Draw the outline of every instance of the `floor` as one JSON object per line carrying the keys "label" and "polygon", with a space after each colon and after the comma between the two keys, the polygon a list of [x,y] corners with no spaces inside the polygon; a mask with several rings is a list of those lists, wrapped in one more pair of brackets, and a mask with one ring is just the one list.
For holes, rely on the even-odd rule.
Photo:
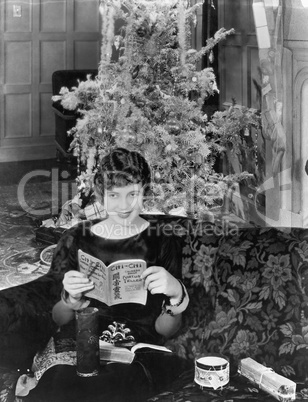
{"label": "floor", "polygon": [[27,282],[35,279],[46,272],[46,265],[41,264],[40,253],[47,245],[37,240],[37,230],[42,226],[44,221],[58,215],[64,203],[76,194],[76,167],[73,163],[69,164],[64,159],[59,162],[55,159],[40,160],[4,163],[0,163],[0,290]]}

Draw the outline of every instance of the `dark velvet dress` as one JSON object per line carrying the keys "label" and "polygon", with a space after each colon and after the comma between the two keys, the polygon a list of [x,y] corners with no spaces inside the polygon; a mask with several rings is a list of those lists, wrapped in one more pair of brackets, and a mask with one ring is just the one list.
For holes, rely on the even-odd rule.
{"label": "dark velvet dress", "polygon": [[[29,393],[29,401],[69,402],[74,401],[144,401],[150,396],[163,390],[168,383],[186,369],[186,362],[172,353],[160,352],[149,349],[142,349],[137,352],[133,363],[129,365],[118,363],[109,364],[101,367],[99,375],[95,377],[84,378],[76,376],[76,368],[71,366],[57,365],[47,370],[40,380],[36,388]],[[160,224],[158,220],[154,218],[149,220],[149,226],[142,232],[132,237],[118,240],[107,239],[94,235],[90,228],[99,221],[85,222],[66,232],[59,242],[53,258],[53,269],[58,269],[63,272],[78,268],[77,254],[79,249],[100,259],[107,265],[115,261],[122,259],[140,258],[146,261],[148,267],[155,265],[164,267],[176,278],[181,278],[181,239],[176,234],[173,227],[167,224]],[[162,344],[164,340],[155,330],[155,321],[160,314],[164,295],[152,295],[148,292],[146,305],[131,303],[115,305],[110,307],[92,298],[90,305],[99,308],[100,331],[107,330],[109,325],[115,321],[122,324],[129,328],[136,341],[157,344]],[[61,340],[60,344],[63,348],[63,338],[74,337],[71,324],[62,328],[58,335]]]}

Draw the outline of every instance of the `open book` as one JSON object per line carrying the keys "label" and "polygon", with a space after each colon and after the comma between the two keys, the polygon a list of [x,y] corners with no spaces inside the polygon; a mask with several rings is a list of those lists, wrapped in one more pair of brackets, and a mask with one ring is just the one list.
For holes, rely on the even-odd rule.
{"label": "open book", "polygon": [[136,350],[143,348],[148,348],[157,350],[163,352],[167,352],[172,353],[172,351],[164,346],[145,343],[137,343],[130,349],[123,347],[116,346],[105,341],[99,340],[100,358],[101,361],[108,361],[125,363],[129,364],[133,362],[135,355]]}
{"label": "open book", "polygon": [[144,284],[141,275],[146,268],[146,261],[139,259],[135,259],[121,260],[114,262],[107,266],[100,260],[95,257],[88,254],[79,249],[78,252],[79,270],[92,280],[95,286],[93,290],[86,292],[87,296],[94,298],[110,306],[123,303],[137,303],[145,305],[147,298],[147,291],[144,287]]}

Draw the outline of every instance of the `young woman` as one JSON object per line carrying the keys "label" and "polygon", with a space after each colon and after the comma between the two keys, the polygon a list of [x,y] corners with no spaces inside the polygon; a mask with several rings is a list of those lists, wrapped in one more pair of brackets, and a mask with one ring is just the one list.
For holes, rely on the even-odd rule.
{"label": "young woman", "polygon": [[[177,332],[181,325],[181,316],[189,301],[186,290],[181,281],[181,247],[179,238],[156,219],[149,219],[141,216],[144,197],[148,194],[150,187],[150,169],[145,159],[138,153],[119,148],[104,157],[94,179],[96,195],[106,210],[107,216],[103,221],[86,222],[68,230],[59,243],[53,259],[54,268],[66,266],[61,299],[53,308],[53,318],[57,325],[63,329],[75,320],[75,312],[90,305],[99,308],[100,331],[106,331],[109,325],[115,322],[129,329],[136,342],[160,344]],[[102,367],[97,377],[81,378],[76,375],[76,368],[67,365],[53,367],[44,374],[37,387],[30,393],[31,401],[35,401],[34,397],[45,390],[44,399],[52,402],[89,401],[145,401],[150,396],[162,390],[186,368],[186,362],[174,354],[159,352],[147,349],[147,353],[137,352],[134,362],[130,364],[113,363]],[[142,275],[144,286],[148,293],[146,305],[134,303],[119,304],[110,307],[94,299],[87,297],[86,293],[94,287],[92,281],[78,270],[78,249],[101,260],[107,265],[117,260],[137,258],[145,260],[148,266]]]}

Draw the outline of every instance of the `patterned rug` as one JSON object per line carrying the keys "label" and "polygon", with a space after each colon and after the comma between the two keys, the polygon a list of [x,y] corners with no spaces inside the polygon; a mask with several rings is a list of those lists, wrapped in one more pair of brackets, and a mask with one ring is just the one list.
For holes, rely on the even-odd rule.
{"label": "patterned rug", "polygon": [[0,290],[13,286],[28,282],[35,279],[48,271],[49,266],[41,262],[40,257],[41,252],[48,244],[36,243],[36,231],[43,221],[54,215],[64,202],[71,197],[73,189],[61,193],[61,189],[70,187],[60,182],[55,184],[50,182],[36,183],[30,182],[21,189],[18,185],[10,186],[1,186],[0,211]]}

